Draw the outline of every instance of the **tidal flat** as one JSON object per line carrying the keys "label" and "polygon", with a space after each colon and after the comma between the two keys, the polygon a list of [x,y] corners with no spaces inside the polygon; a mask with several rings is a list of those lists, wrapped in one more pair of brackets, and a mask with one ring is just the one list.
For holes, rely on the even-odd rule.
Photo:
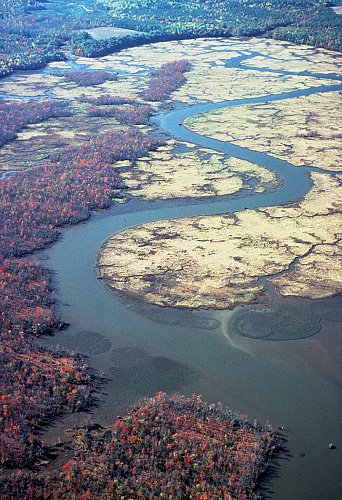
{"label": "tidal flat", "polygon": [[197,147],[190,143],[171,140],[163,147],[158,148],[156,152],[152,152],[145,158],[141,158],[133,162],[129,161],[118,162],[116,166],[131,193],[148,200],[183,198],[196,198],[222,196],[237,193],[243,190],[257,192],[263,192],[269,189],[276,189],[281,183],[280,178],[273,172],[254,163],[235,158],[206,149]]}
{"label": "tidal flat", "polygon": [[[196,133],[266,153],[300,166],[321,167],[320,173],[310,172],[313,188],[302,201],[281,208],[267,207],[218,216],[163,221],[128,229],[112,237],[102,249],[99,260],[100,273],[109,286],[146,301],[163,306],[197,308],[229,308],[257,301],[267,292],[260,280],[267,277],[280,294],[316,298],[326,297],[339,293],[341,282],[339,217],[341,209],[341,178],[327,173],[340,169],[340,157],[338,119],[332,120],[340,99],[339,91],[335,90],[267,102],[226,107],[186,118],[185,125]],[[271,89],[274,94],[314,87],[334,85],[341,69],[334,53],[303,46],[298,49],[284,42],[268,42],[255,39],[255,43],[230,41],[212,41],[204,50],[199,41],[170,43],[179,56],[191,55],[192,68],[185,84],[173,94],[173,99],[192,104],[197,103],[200,95],[196,85],[201,85],[201,100],[217,101],[264,95]],[[152,199],[188,196],[208,196],[234,194],[244,188],[243,176],[247,167],[251,170],[252,164],[233,157],[224,160],[223,156],[206,149],[207,158],[203,160],[203,150],[183,144],[187,149],[182,154],[176,153],[181,144],[176,142],[136,162],[133,169],[128,162],[123,162],[122,176],[137,195]],[[139,57],[147,66],[150,56],[154,61],[164,62],[166,55],[163,44],[155,44],[147,54],[145,48],[131,49],[126,52],[138,51]],[[268,179],[268,189],[276,186],[275,179],[259,176],[266,170],[256,165],[253,174],[257,179],[254,192],[260,191],[260,183]]]}
{"label": "tidal flat", "polygon": [[193,117],[185,122],[188,127],[197,132],[222,141],[228,141],[238,145],[269,154],[288,161],[297,166],[305,166],[318,167],[332,171],[342,171],[341,162],[342,158],[341,147],[341,133],[339,125],[342,119],[341,108],[341,95],[338,91],[292,98],[282,101],[248,105],[235,108],[221,109]]}
{"label": "tidal flat", "polygon": [[[315,185],[301,203],[281,207],[268,207],[257,210],[249,210],[223,215],[164,220],[127,229],[111,237],[102,248],[99,259],[100,276],[105,279],[108,286],[161,306],[199,308],[213,308],[224,309],[256,301],[259,295],[266,291],[259,278],[268,276],[280,292],[289,295],[300,295],[313,298],[333,295],[339,293],[342,273],[340,255],[340,211],[342,206],[341,177],[328,176],[324,174],[311,174]],[[305,261],[293,271],[289,267],[297,258],[301,264],[301,256]],[[315,260],[314,274],[308,272],[307,261]],[[281,277],[271,277],[283,272]]]}

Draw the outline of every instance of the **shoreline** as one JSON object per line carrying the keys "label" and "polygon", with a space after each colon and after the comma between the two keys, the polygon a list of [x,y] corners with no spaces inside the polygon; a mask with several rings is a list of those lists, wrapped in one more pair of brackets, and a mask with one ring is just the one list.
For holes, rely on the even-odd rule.
{"label": "shoreline", "polygon": [[[226,305],[218,306],[209,306],[201,305],[187,306],[168,303],[163,304],[150,301],[137,292],[123,291],[112,285],[110,279],[105,277],[101,276],[101,267],[106,267],[98,264],[94,266],[96,274],[96,279],[100,281],[112,292],[122,294],[130,300],[137,301],[142,304],[149,305],[162,309],[173,309],[181,311],[233,311],[240,308],[242,309],[249,308],[252,306],[256,306],[260,308],[270,307],[273,303],[272,292],[268,291],[267,288],[259,293],[257,297],[249,302],[233,304],[230,308]],[[289,298],[301,300],[302,299],[306,299],[318,302],[323,299],[320,297],[313,297],[302,295],[288,295]],[[342,291],[328,296],[327,299],[334,298],[342,297]]]}
{"label": "shoreline", "polygon": [[[74,226],[73,224],[69,226],[59,226],[58,229],[62,229],[64,227],[69,227],[70,229]],[[88,218],[91,217],[92,213],[89,213],[89,214]],[[84,222],[87,220],[87,219],[83,220],[85,221],[81,221]],[[47,250],[47,248],[44,249]],[[59,241],[60,243],[60,238]],[[180,203],[182,203],[181,201]]]}
{"label": "shoreline", "polygon": [[[247,303],[241,304],[235,304],[228,308],[227,305],[217,306],[216,307],[210,306],[200,305],[188,306],[180,305],[169,303],[164,304],[152,302],[147,299],[143,298],[141,294],[128,291],[123,291],[110,285],[110,280],[98,274],[97,279],[103,282],[106,287],[113,292],[117,293],[121,293],[129,299],[134,300],[146,305],[151,305],[160,308],[161,310],[166,309],[173,309],[181,311],[232,311],[239,307],[248,307],[252,305],[255,305],[267,307],[270,304],[266,300],[262,303],[261,298],[266,298],[268,295],[267,291],[261,291],[259,295],[252,301]],[[100,272],[100,266],[96,264],[96,273]]]}
{"label": "shoreline", "polygon": [[[296,398],[283,380],[291,380],[291,387],[300,386],[313,395],[307,384],[314,384],[316,393],[312,401],[322,398],[329,404],[329,413],[333,419],[334,411],[330,403],[338,401],[338,392],[333,397],[327,396],[330,390],[325,381],[326,372],[332,367],[328,352],[336,353],[339,349],[338,338],[324,332],[308,339],[279,342],[254,340],[232,335],[225,325],[225,311],[186,311],[162,309],[163,319],[159,315],[159,308],[152,308],[127,300],[125,296],[109,290],[97,279],[94,271],[88,272],[89,268],[94,269],[98,243],[119,224],[126,222],[129,208],[123,206],[123,215],[108,212],[101,214],[84,226],[67,229],[64,239],[59,241],[52,249],[50,265],[57,273],[59,311],[71,324],[66,335],[62,333],[48,340],[51,345],[63,345],[67,348],[83,350],[89,339],[82,333],[85,329],[103,333],[112,343],[111,352],[91,356],[90,362],[95,369],[104,370],[110,380],[105,391],[108,395],[100,409],[93,412],[93,419],[99,420],[99,414],[109,426],[113,414],[124,414],[128,406],[144,394],[149,394],[151,382],[149,374],[150,356],[164,356],[171,360],[184,363],[200,372],[200,378],[189,384],[184,376],[172,389],[190,396],[194,392],[203,394],[206,400],[212,402],[220,400],[232,408],[242,408],[251,417],[264,422],[268,416],[275,428],[285,421],[290,448],[294,456],[289,465],[291,478],[298,471],[311,477],[305,460],[296,457],[304,450],[311,459],[319,453],[329,465],[331,471],[336,470],[335,455],[325,453],[327,439],[334,439],[339,444],[338,438],[335,434],[333,421],[328,423],[319,417],[319,428],[315,426],[315,443],[309,430],[299,417],[299,423],[294,412],[288,414],[283,398]],[[65,262],[63,255],[73,253],[82,249],[81,266],[74,257],[70,263]],[[222,322],[222,326],[213,326],[213,330],[203,329],[203,321],[208,319]],[[249,365],[253,366],[256,362],[258,375],[250,388]],[[165,381],[163,373],[152,373],[155,383],[162,388]],[[282,462],[283,480],[278,478],[273,484],[286,484],[287,468]],[[78,302],[79,289],[73,285],[74,281],[82,283],[82,304]],[[302,410],[308,417],[315,409],[306,407]],[[273,390],[278,390],[280,401],[272,399]],[[324,302],[314,301],[312,307],[317,310]],[[85,241],[92,241],[91,248],[84,251]],[[262,399],[255,400],[253,393],[259,394],[261,389]],[[321,369],[323,352],[327,369]],[[266,357],[267,369],[258,363]],[[102,316],[94,322],[94,310]],[[272,363],[268,368],[269,359],[276,363],[276,372]],[[335,370],[340,374],[339,363],[335,364]],[[312,356],[318,352],[322,354],[317,359]],[[236,380],[241,390],[236,393]],[[134,217],[141,214],[141,208],[137,210]],[[330,474],[330,484],[336,484]],[[114,366],[119,365],[112,373],[114,353]],[[292,403],[297,407],[301,402]],[[281,381],[281,394],[278,385]]]}
{"label": "shoreline", "polygon": [[[301,443],[299,446],[304,447],[305,450],[303,439]],[[104,295],[107,295],[106,292],[104,285],[103,287],[104,291]],[[115,329],[115,323],[116,323],[115,321],[111,328]],[[215,392],[213,392],[214,396],[212,397],[216,398],[221,396],[217,396],[216,397]],[[120,401],[120,397],[119,399],[118,397],[119,401],[118,405],[120,406],[122,404]],[[287,345],[291,345],[291,341],[287,343],[289,344]],[[85,322],[87,322],[87,318],[85,318]],[[108,411],[106,408],[106,413],[107,415]],[[112,294],[112,292],[108,292],[110,293],[111,296]],[[118,327],[121,328],[123,328],[123,326]],[[130,344],[131,341],[127,342]],[[77,331],[75,333],[77,336]],[[136,326],[139,327],[139,324]],[[119,341],[119,345],[120,347],[120,343]],[[119,410],[120,412],[121,414],[121,410]],[[100,285],[102,286],[101,282]],[[152,339],[151,342],[153,343]],[[235,407],[235,405],[232,406]],[[134,346],[134,341],[133,344]],[[110,410],[109,413],[110,415]],[[85,286],[87,286],[86,284]],[[224,312],[223,310],[222,312]],[[122,411],[124,411],[123,409]],[[122,341],[123,343],[123,340]],[[159,348],[160,350],[160,347]],[[158,351],[158,348],[157,349]],[[241,404],[240,405],[241,407]],[[293,443],[292,444],[293,446]]]}
{"label": "shoreline", "polygon": [[[185,260],[173,263],[176,258],[176,250],[178,242],[199,225],[205,225],[205,217],[193,219],[185,214],[184,218],[173,217],[168,220],[160,221],[159,225],[129,227],[115,234],[104,243],[98,255],[98,273],[110,287],[143,301],[152,303],[161,307],[174,307],[194,309],[231,309],[241,304],[256,303],[266,291],[259,288],[264,275],[258,275],[251,286],[250,298],[243,296],[245,286],[241,285],[241,299],[227,296],[219,295],[209,303],[199,291],[199,304],[194,303],[197,292],[195,288],[187,294],[183,291],[189,284],[181,282],[179,295],[172,290],[172,279],[179,283],[181,274],[184,270]],[[194,115],[200,115],[207,111],[213,113],[217,109],[229,109],[243,104],[245,100],[239,100],[191,106],[175,110],[155,119],[163,131],[170,132],[172,136],[218,152],[228,153],[242,159],[252,161],[271,170],[282,179],[282,183],[275,192],[276,196],[268,203],[270,192],[265,192],[264,197],[255,193],[249,196],[236,197],[245,200],[245,208],[254,208],[254,216],[263,207],[266,216],[272,217],[272,206],[276,216],[276,206],[284,212],[281,217],[285,218],[287,209],[290,218],[301,213],[301,206],[298,202],[310,198],[308,186],[295,196],[297,201],[293,201],[293,192],[289,191],[289,184],[302,183],[307,174],[317,180],[318,186],[314,185],[313,192],[320,192],[319,174],[331,178],[337,172],[311,166],[302,168],[271,155],[239,147],[231,143],[209,138],[193,132],[187,128],[176,125]],[[264,276],[268,283],[272,277],[278,279],[308,255],[315,247],[314,240],[309,247],[297,250],[284,268],[271,269]],[[321,91],[321,86],[308,90],[250,99],[254,102],[281,101],[295,95],[312,95]],[[234,203],[229,203],[229,198],[224,210],[217,211],[216,214],[239,214],[243,218],[243,206],[234,207]],[[191,275],[193,266],[197,265],[195,253],[188,272],[196,281],[203,281],[199,274]],[[154,259],[151,255],[158,254],[159,245],[166,249],[164,257]],[[204,234],[210,230],[206,227],[203,237],[198,230],[197,238],[199,243],[209,237]],[[224,279],[213,274],[213,279],[206,284],[210,288],[211,284]],[[148,262],[148,272],[141,267],[141,261]],[[137,268],[132,259],[123,257],[130,254],[136,257]],[[118,259],[114,258],[117,244],[120,248]],[[129,268],[128,275],[121,276],[121,268],[126,273]],[[298,296],[315,298],[308,293]],[[210,241],[216,241],[214,232]],[[197,266],[203,268],[201,260]],[[171,285],[167,285],[169,275]],[[304,224],[303,231],[308,233]],[[221,232],[225,229],[221,223]],[[210,250],[207,244],[205,252]],[[286,240],[283,245],[290,245]],[[170,266],[163,264],[170,261]],[[342,87],[334,87],[335,91]],[[330,85],[325,90],[330,91]],[[332,208],[327,211],[332,214]],[[139,244],[144,239],[144,245]],[[221,283],[221,288],[227,287]],[[337,295],[333,292],[329,295]]]}

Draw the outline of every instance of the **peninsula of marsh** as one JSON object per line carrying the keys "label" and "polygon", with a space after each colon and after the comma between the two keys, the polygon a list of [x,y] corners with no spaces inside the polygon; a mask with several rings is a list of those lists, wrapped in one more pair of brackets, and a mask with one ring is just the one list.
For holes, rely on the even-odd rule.
{"label": "peninsula of marsh", "polygon": [[[159,306],[224,309],[264,300],[272,284],[282,296],[296,296],[314,299],[340,294],[342,281],[340,216],[342,204],[340,164],[341,160],[338,108],[341,85],[336,85],[341,74],[339,62],[333,53],[304,47],[296,48],[285,43],[254,40],[252,52],[250,42],[210,42],[210,51],[198,50],[202,42],[183,42],[182,46],[174,44],[175,50],[185,51],[193,63],[186,82],[172,97],[180,101],[174,115],[181,116],[184,103],[189,106],[183,128],[168,118],[169,131],[176,138],[149,156],[134,163],[124,162],[119,165],[121,174],[134,194],[147,199],[197,198],[202,200],[230,195],[244,202],[222,205],[222,215],[202,215],[190,218],[169,219],[129,228],[114,235],[102,247],[98,262],[99,274],[110,287]],[[267,194],[288,189],[288,204],[275,196],[269,207]],[[167,57],[159,44],[152,48],[154,59]],[[149,60],[151,50],[139,48],[139,59]],[[286,178],[297,167],[298,180]],[[292,182],[303,183],[298,186],[288,186]]]}

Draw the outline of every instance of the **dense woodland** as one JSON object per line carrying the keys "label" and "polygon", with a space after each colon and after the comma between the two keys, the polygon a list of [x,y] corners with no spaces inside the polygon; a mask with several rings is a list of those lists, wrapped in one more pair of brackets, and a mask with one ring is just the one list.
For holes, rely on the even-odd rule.
{"label": "dense woodland", "polygon": [[50,2],[42,0],[2,0],[0,14],[0,77],[6,76],[16,69],[38,69],[43,67],[50,61],[66,59],[65,46],[72,35],[80,29],[109,24],[110,18],[103,9],[96,9],[91,0],[85,0],[84,4],[89,5],[89,12],[67,0],[54,0]]}
{"label": "dense woodland", "polygon": [[[177,38],[188,38],[202,36],[264,36],[338,50],[342,50],[342,18],[334,13],[330,7],[334,3],[322,0],[213,0],[135,0],[131,1],[123,0],[98,0],[109,8],[115,25],[146,32],[146,40]],[[103,42],[103,46],[109,45],[115,41]],[[337,1],[333,5],[342,3]],[[136,38],[137,43],[141,35]]]}
{"label": "dense woodland", "polygon": [[18,103],[18,102],[4,101],[0,102],[0,121],[1,125],[0,132],[0,147],[4,144],[16,138],[18,133],[26,126],[30,124],[38,123],[53,117],[68,116],[71,112],[67,109],[68,105],[67,101],[54,99],[54,100],[31,101]]}
{"label": "dense woodland", "polygon": [[277,445],[270,428],[263,429],[255,423],[250,423],[244,415],[233,412],[225,407],[205,404],[195,395],[190,399],[175,395],[170,397],[160,392],[150,399],[146,399],[131,408],[127,416],[117,419],[112,429],[104,430],[95,425],[75,430],[74,441],[75,456],[63,466],[60,474],[54,474],[46,479],[18,473],[14,484],[5,480],[4,487],[13,491],[16,498],[53,499],[66,498],[88,500],[99,498],[103,499],[164,498],[181,499],[191,498],[200,500],[217,499],[255,499],[260,498],[256,491],[257,483]]}
{"label": "dense woodland", "polygon": [[[32,335],[46,332],[49,328],[63,326],[52,311],[53,297],[47,271],[40,265],[18,258],[54,241],[58,235],[58,227],[64,224],[74,224],[89,217],[91,209],[108,207],[121,187],[119,178],[113,166],[115,161],[144,155],[162,143],[158,138],[141,134],[138,130],[128,129],[121,132],[108,132],[85,143],[81,147],[66,148],[43,166],[22,173],[12,174],[2,180],[0,222],[1,227],[0,262],[0,387],[2,412],[0,416],[0,464],[10,466],[29,462],[39,451],[38,445],[32,448],[33,431],[36,424],[57,413],[67,404],[75,411],[84,408],[89,398],[89,376],[81,374],[87,369],[78,359],[63,353],[50,353],[40,348],[38,355]],[[64,363],[52,364],[49,358],[64,357]],[[67,380],[62,379],[65,366],[69,366]],[[22,446],[18,449],[12,445],[22,441]],[[67,389],[70,384],[70,397]]]}

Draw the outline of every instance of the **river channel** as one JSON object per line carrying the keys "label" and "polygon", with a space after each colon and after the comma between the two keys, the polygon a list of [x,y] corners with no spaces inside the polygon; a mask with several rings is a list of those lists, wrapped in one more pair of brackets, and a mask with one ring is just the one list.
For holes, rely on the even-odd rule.
{"label": "river channel", "polygon": [[[292,310],[292,321],[302,325],[300,315],[313,313],[321,319],[314,335],[302,339],[300,332],[291,340],[281,341],[254,339],[237,335],[230,329],[230,319],[237,311],[193,311],[154,307],[109,291],[101,280],[97,279],[96,260],[101,245],[111,235],[128,227],[163,219],[223,213],[286,203],[301,199],[311,187],[308,169],[297,167],[271,156],[198,135],[180,124],[188,116],[220,107],[281,99],[330,90],[341,90],[341,84],[252,99],[177,108],[172,112],[155,117],[159,130],[171,136],[262,165],[279,173],[284,182],[278,191],[242,196],[226,196],[203,200],[187,199],[151,202],[135,199],[106,211],[96,213],[85,223],[63,229],[63,235],[55,245],[41,253],[53,271],[60,316],[71,324],[67,330],[46,339],[48,345],[57,345],[86,354],[92,366],[107,378],[99,406],[93,410],[92,418],[106,424],[112,423],[116,415],[124,413],[129,405],[144,396],[149,396],[159,390],[176,391],[188,395],[196,392],[209,402],[221,402],[263,422],[269,420],[275,429],[284,424],[283,434],[287,437],[288,454],[276,460],[276,475],[263,484],[265,496],[276,499],[338,499],[341,494],[341,386],[342,377],[340,364],[341,340],[338,321],[342,304],[340,297],[318,301],[282,299],[277,297],[277,307]],[[338,445],[336,451],[328,448],[330,441]]]}

